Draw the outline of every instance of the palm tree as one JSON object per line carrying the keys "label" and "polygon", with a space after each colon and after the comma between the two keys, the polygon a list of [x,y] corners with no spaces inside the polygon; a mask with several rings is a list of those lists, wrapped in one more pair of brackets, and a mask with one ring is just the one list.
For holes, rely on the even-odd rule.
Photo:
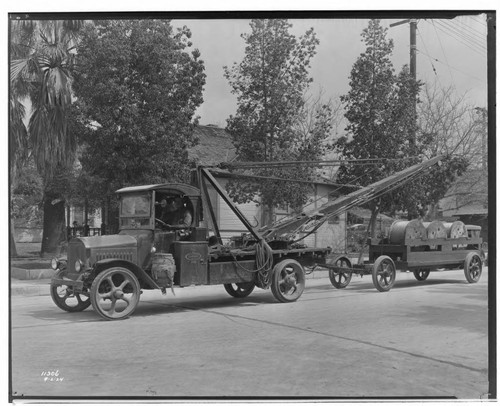
{"label": "palm tree", "polygon": [[[67,131],[68,125],[68,110],[72,102],[72,91],[71,86],[75,65],[78,34],[84,23],[83,21],[65,20],[36,21],[32,20],[12,20],[10,27],[11,40],[10,47],[10,122],[11,171],[22,162],[22,158],[29,150],[44,181],[44,224],[42,246],[42,253],[55,251],[60,240],[61,232],[64,227],[64,186],[60,184],[62,174],[68,173],[75,156],[76,146],[76,137]],[[29,122],[26,129],[25,123],[29,115]]]}

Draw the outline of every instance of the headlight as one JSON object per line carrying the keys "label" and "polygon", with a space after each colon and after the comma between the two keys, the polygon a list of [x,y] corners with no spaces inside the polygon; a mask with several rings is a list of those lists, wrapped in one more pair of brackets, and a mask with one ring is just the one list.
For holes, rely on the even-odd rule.
{"label": "headlight", "polygon": [[54,271],[55,270],[58,268],[59,263],[57,259],[58,258],[52,258],[51,261],[51,267]]}
{"label": "headlight", "polygon": [[76,272],[80,272],[82,268],[82,267],[83,264],[81,260],[77,260],[75,263],[75,268]]}

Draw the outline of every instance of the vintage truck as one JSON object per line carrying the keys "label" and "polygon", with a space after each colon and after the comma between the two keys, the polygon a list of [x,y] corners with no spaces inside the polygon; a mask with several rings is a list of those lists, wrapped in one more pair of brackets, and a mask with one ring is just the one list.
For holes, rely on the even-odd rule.
{"label": "vintage truck", "polygon": [[[68,245],[67,258],[54,258],[51,266],[57,271],[51,282],[51,297],[58,307],[69,312],[79,312],[91,306],[103,319],[114,320],[131,316],[138,304],[142,290],[158,289],[165,293],[169,289],[194,285],[223,285],[228,294],[237,298],[247,297],[255,287],[269,289],[279,302],[293,302],[303,294],[306,279],[304,267],[327,266],[327,258],[331,251],[329,247],[305,247],[297,236],[305,230],[311,234],[329,218],[380,196],[384,193],[407,182],[441,160],[439,156],[428,161],[415,165],[371,185],[331,201],[312,213],[305,213],[258,230],[251,225],[216,180],[210,168],[198,167],[195,186],[177,183],[149,185],[123,188],[117,191],[119,202],[119,232],[115,235],[73,238]],[[249,231],[238,245],[223,245],[208,191],[208,184],[222,197]],[[182,226],[167,224],[158,218],[162,200],[177,199],[182,202],[182,209],[191,212],[191,224]],[[331,282],[350,272],[334,260],[335,267],[329,266]],[[213,224],[210,236],[207,229],[207,223]],[[210,218],[211,222],[206,221],[205,216]]]}

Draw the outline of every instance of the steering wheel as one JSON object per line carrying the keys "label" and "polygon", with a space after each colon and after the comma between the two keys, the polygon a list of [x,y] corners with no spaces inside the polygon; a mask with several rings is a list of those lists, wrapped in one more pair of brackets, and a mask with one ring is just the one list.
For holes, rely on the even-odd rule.
{"label": "steering wheel", "polygon": [[155,221],[159,223],[165,227],[165,228],[169,229],[171,228],[170,225],[161,220],[157,218],[155,218]]}

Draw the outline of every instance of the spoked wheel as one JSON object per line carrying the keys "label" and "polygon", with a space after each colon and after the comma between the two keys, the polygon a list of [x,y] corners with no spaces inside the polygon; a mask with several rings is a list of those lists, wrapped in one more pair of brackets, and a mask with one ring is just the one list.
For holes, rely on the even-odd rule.
{"label": "spoked wheel", "polygon": [[348,271],[348,272],[345,271],[346,267],[350,269],[352,267],[351,263],[347,257],[340,257],[334,262],[335,268],[329,269],[329,277],[332,284],[335,288],[340,289],[347,287],[351,280],[352,276],[352,272]]}
{"label": "spoked wheel", "polygon": [[[59,308],[68,312],[79,312],[84,310],[89,307],[91,303],[90,298],[88,294],[86,295],[82,293],[75,293],[71,287],[67,285],[62,285],[58,282],[52,282],[50,288],[50,293],[53,301]],[[59,279],[63,279],[64,271],[60,271],[56,273],[55,278]]]}
{"label": "spoked wheel", "polygon": [[228,294],[236,298],[243,298],[248,296],[254,290],[255,286],[254,282],[244,282],[242,283],[228,284],[224,284],[224,287]]}
{"label": "spoked wheel", "polygon": [[297,300],[303,293],[305,286],[305,273],[301,264],[293,259],[284,259],[274,267],[271,285],[271,289],[274,296],[279,302],[292,302]]}
{"label": "spoked wheel", "polygon": [[418,281],[425,281],[428,277],[430,273],[431,272],[427,269],[420,269],[413,271],[413,273],[415,277]]}
{"label": "spoked wheel", "polygon": [[372,276],[373,282],[376,288],[381,292],[385,292],[390,290],[394,284],[396,276],[396,270],[395,265],[391,258],[383,255],[377,258],[374,264],[373,269]]}
{"label": "spoked wheel", "polygon": [[482,261],[479,255],[471,251],[466,257],[464,264],[464,272],[466,279],[469,283],[477,283],[481,277],[482,269]]}
{"label": "spoked wheel", "polygon": [[118,267],[114,267],[103,271],[97,275],[92,284],[91,289],[91,302],[94,309],[100,316],[106,319],[111,320],[123,319],[131,315],[137,307],[140,297],[140,285],[135,275],[129,269]]}

